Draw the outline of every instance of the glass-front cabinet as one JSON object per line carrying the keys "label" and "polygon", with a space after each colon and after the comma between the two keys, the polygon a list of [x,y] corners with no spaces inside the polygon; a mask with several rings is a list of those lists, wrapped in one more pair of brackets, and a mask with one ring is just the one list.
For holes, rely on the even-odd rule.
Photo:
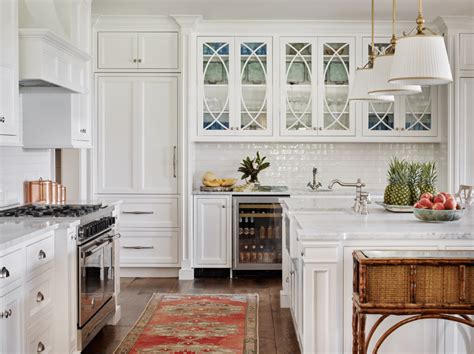
{"label": "glass-front cabinet", "polygon": [[325,37],[317,39],[300,37],[301,38],[282,38],[280,46],[281,68],[280,72],[281,90],[280,100],[281,108],[281,127],[282,135],[305,135],[342,136],[355,134],[354,112],[348,99],[349,88],[354,67],[354,38]]}
{"label": "glass-front cabinet", "polygon": [[198,84],[198,111],[199,119],[198,134],[203,135],[272,135],[272,129],[271,120],[272,98],[272,46],[271,38],[243,37],[200,37],[198,41],[199,51]]}
{"label": "glass-front cabinet", "polygon": [[[363,103],[363,135],[368,136],[437,136],[437,125],[435,108],[433,104],[433,97],[436,93],[436,88],[432,86],[422,87],[422,92],[414,95],[401,96],[395,97],[395,102],[373,102]],[[384,54],[390,46],[390,38],[377,38],[375,42],[375,48],[377,55]],[[368,37],[363,39],[364,51],[364,59],[371,52],[371,41]]]}

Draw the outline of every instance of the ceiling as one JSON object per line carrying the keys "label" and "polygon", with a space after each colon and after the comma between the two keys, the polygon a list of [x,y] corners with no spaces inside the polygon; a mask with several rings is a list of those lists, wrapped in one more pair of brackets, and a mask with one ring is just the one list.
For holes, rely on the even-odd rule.
{"label": "ceiling", "polygon": [[[317,20],[335,19],[340,20],[366,20],[370,18],[370,0],[221,0],[93,0],[93,14],[164,15],[174,14],[185,15],[202,15],[206,19],[228,19],[233,20],[256,19],[276,20],[282,19]],[[429,21],[439,16],[474,16],[474,0],[424,0],[424,10],[425,18]],[[398,18],[402,20],[412,20],[416,17],[418,0],[397,0]],[[377,20],[391,19],[391,0],[375,0]]]}

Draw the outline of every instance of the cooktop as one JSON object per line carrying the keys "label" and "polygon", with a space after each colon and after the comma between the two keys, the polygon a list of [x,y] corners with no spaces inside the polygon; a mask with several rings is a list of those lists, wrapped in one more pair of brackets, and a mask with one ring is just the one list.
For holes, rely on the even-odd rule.
{"label": "cooktop", "polygon": [[0,210],[0,217],[80,217],[94,212],[100,209],[101,205],[100,204],[88,205],[64,204],[59,205],[53,204],[29,204],[2,210]]}

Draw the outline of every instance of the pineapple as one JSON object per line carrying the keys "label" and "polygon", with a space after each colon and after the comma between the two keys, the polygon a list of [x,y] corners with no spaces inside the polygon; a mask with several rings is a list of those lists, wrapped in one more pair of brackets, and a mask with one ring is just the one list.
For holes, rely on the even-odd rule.
{"label": "pineapple", "polygon": [[407,162],[403,160],[399,160],[394,157],[391,162],[389,167],[388,174],[388,178],[389,184],[386,188],[384,194],[384,203],[391,205],[411,205],[411,194],[409,184],[409,166]]}
{"label": "pineapple", "polygon": [[437,192],[436,183],[438,176],[435,162],[427,162],[422,164],[421,168],[420,185],[419,183],[420,194],[426,193],[430,193],[436,196]]}
{"label": "pineapple", "polygon": [[420,191],[420,187],[419,187],[421,175],[421,169],[422,165],[417,162],[413,162],[408,165],[409,175],[409,182],[408,184],[410,189],[411,199],[411,205],[413,205],[418,201],[421,194]]}

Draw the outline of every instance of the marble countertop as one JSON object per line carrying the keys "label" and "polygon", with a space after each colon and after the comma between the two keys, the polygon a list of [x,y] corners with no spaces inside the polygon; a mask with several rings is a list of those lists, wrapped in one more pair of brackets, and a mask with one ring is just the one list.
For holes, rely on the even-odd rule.
{"label": "marble countertop", "polygon": [[462,219],[454,222],[436,223],[429,223],[416,219],[412,213],[391,213],[386,211],[380,206],[372,204],[369,207],[369,215],[356,214],[351,208],[344,207],[331,209],[329,205],[325,205],[318,210],[314,209],[310,212],[296,212],[294,216],[299,228],[298,235],[301,240],[346,240],[379,239],[401,240],[412,239],[461,239],[472,240],[474,247],[474,206],[466,210]]}
{"label": "marble countertop", "polygon": [[14,221],[0,222],[0,252],[20,244],[51,230],[58,228],[59,224],[54,222],[35,220],[29,220],[25,221]]}
{"label": "marble countertop", "polygon": [[332,196],[341,197],[355,197],[355,189],[351,188],[337,189],[330,191],[325,190],[323,191],[313,191],[308,188],[288,188],[288,191],[255,191],[237,192],[233,191],[225,192],[215,192],[201,191],[198,189],[193,190],[193,195],[288,195],[295,196],[303,198],[309,198],[334,197]]}

